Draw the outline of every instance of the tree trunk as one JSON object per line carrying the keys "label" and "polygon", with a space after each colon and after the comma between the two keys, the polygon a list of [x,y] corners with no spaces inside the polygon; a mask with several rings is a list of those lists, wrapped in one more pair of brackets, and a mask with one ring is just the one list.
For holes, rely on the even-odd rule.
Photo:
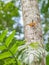
{"label": "tree trunk", "polygon": [[[44,50],[43,44],[42,31],[41,29],[40,18],[39,10],[37,0],[21,0],[22,6],[23,17],[24,25],[24,31],[25,39],[27,42],[27,44],[29,44],[33,42],[38,42],[40,47],[42,47]],[[45,56],[43,52],[42,51],[42,56],[43,56],[42,60],[40,64],[36,61],[36,62],[33,62],[35,63],[31,65],[46,65],[45,62]],[[35,59],[33,60],[35,61]]]}

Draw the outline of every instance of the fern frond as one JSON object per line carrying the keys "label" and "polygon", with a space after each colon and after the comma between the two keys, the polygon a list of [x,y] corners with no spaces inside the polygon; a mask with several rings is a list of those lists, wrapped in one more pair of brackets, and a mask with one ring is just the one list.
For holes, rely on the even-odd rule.
{"label": "fern frond", "polygon": [[10,36],[9,34],[9,37],[6,39],[5,44],[7,47],[8,47],[10,43],[11,43],[13,38],[15,34],[15,29]]}
{"label": "fern frond", "polygon": [[[4,62],[6,62],[2,65],[11,65],[9,64],[16,65],[23,65],[19,62],[21,61],[17,61],[16,52],[17,54],[18,47],[24,44],[24,41],[15,40],[17,41],[13,43],[12,41],[14,37],[15,33],[15,29],[7,38],[6,36],[8,31],[6,30],[2,32],[0,36],[0,44],[1,42],[0,48],[0,52],[1,50],[0,55],[0,60],[5,60]],[[9,57],[10,59],[8,59]],[[5,39],[5,37],[6,37],[6,38]],[[12,58],[13,59],[11,59],[11,58]],[[6,59],[7,59],[8,60],[6,60]],[[7,61],[8,61],[8,62],[7,63]]]}
{"label": "fern frond", "polygon": [[0,59],[8,58],[9,57],[13,55],[8,51],[6,52],[0,53]]}
{"label": "fern frond", "polygon": [[4,30],[0,36],[0,42],[2,42],[6,35],[8,31],[6,30]]}
{"label": "fern frond", "polygon": [[0,51],[2,51],[7,48],[3,45],[0,45]]}

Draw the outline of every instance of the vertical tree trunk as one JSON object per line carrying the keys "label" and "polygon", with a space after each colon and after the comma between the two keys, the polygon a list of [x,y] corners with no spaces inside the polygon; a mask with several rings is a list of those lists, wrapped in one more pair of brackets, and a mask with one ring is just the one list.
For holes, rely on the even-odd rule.
{"label": "vertical tree trunk", "polygon": [[[22,9],[23,15],[24,27],[25,31],[24,29],[25,35],[25,39],[29,45],[31,42],[38,42],[41,47],[43,48],[43,42],[42,33],[40,21],[40,17],[39,12],[37,0],[21,0],[22,4]],[[44,59],[44,55],[42,53],[43,58],[40,65],[45,65]],[[31,65],[39,65],[39,63],[37,62],[34,63],[34,64]],[[28,25],[31,24],[33,25]]]}

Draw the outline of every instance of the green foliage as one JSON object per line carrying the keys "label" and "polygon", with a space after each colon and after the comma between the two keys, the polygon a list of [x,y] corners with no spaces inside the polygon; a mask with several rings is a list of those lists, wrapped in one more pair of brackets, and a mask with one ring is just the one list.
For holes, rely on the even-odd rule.
{"label": "green foliage", "polygon": [[48,1],[46,5],[46,0],[43,0],[41,12],[43,13],[47,13],[48,11],[49,4],[49,0]]}
{"label": "green foliage", "polygon": [[49,53],[46,57],[46,65],[49,65]]}
{"label": "green foliage", "polygon": [[30,46],[35,49],[38,49],[39,45],[38,47],[39,43],[37,42],[33,42],[35,43],[31,43]]}
{"label": "green foliage", "polygon": [[[49,35],[49,0],[41,0],[39,3],[40,3],[41,6],[40,11],[42,16],[41,18],[42,18],[42,25],[44,25],[43,29],[44,33],[43,34],[44,34],[44,39],[46,41],[45,37],[46,38],[45,36],[47,35]],[[49,44],[49,40],[48,41],[49,37],[47,38],[47,40]],[[47,43],[47,42],[46,43]]]}
{"label": "green foliage", "polygon": [[1,0],[0,3],[0,30],[4,30],[4,29],[8,28],[8,30],[13,30],[13,26],[16,22],[11,18],[15,17],[20,17],[19,12],[18,13],[19,8],[15,6],[14,2],[11,1],[13,0],[9,1],[11,2],[5,3]]}
{"label": "green foliage", "polygon": [[49,53],[49,43],[47,43],[46,45],[46,49]]}
{"label": "green foliage", "polygon": [[[19,2],[16,0],[12,1],[14,0],[8,1],[10,2],[4,3],[7,1],[4,1],[0,0],[0,31],[7,29],[8,29],[9,32],[13,30],[17,30],[16,36],[17,35],[20,35],[22,33],[22,29],[21,31],[22,26],[19,21],[20,18],[19,7],[15,5],[17,4],[15,3]],[[16,25],[16,26],[15,27],[15,25]],[[17,34],[17,33],[18,33],[19,34]]]}
{"label": "green foliage", "polygon": [[[1,50],[0,55],[0,65],[17,65],[21,65],[20,61],[17,61],[16,54],[19,46],[24,44],[24,41],[22,41],[20,40],[21,41],[16,40],[13,44],[12,41],[16,32],[15,33],[15,29],[8,37],[6,36],[8,31],[6,30],[4,30],[0,35],[0,52]],[[5,39],[5,37],[6,37],[6,38]],[[5,41],[4,42],[4,40],[5,40]],[[4,64],[2,64],[2,63],[3,63]]]}
{"label": "green foliage", "polygon": [[7,30],[3,31],[3,32],[0,36],[0,42],[2,42],[7,33]]}

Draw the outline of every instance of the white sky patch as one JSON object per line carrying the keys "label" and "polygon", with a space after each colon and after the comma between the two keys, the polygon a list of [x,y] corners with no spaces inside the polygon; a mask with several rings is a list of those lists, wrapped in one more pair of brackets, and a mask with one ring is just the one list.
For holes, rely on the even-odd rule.
{"label": "white sky patch", "polygon": [[44,43],[48,43],[49,34],[49,30],[44,36],[45,41],[44,42]]}
{"label": "white sky patch", "polygon": [[4,1],[6,3],[10,2],[12,0],[1,0]]}
{"label": "white sky patch", "polygon": [[21,34],[19,37],[19,35],[15,35],[15,38],[19,39],[23,39],[24,35],[25,34]]}
{"label": "white sky patch", "polygon": [[20,23],[23,27],[23,20],[22,15],[22,11],[19,11],[20,15],[21,15],[20,19]]}

